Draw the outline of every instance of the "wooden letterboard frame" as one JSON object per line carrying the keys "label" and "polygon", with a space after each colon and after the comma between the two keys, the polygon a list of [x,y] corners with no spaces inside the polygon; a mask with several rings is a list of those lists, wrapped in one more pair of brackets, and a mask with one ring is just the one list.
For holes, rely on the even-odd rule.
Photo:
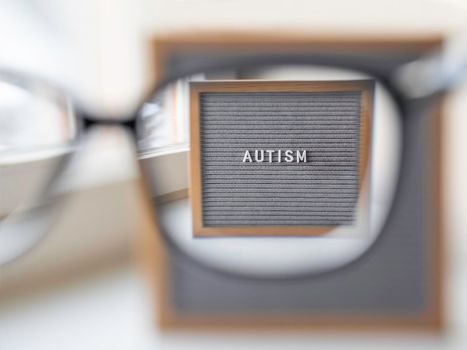
{"label": "wooden letterboard frame", "polygon": [[[374,249],[357,263],[335,274],[331,274],[323,278],[297,280],[293,283],[267,282],[243,280],[214,272],[200,266],[192,267],[192,261],[186,262],[162,240],[163,232],[153,223],[159,219],[154,214],[152,203],[148,201],[143,222],[148,224],[141,231],[141,252],[154,294],[154,313],[159,328],[170,331],[195,330],[203,332],[230,331],[272,330],[278,332],[314,332],[318,331],[345,332],[387,332],[392,334],[429,332],[441,334],[445,327],[444,296],[444,251],[442,173],[443,100],[436,100],[430,115],[425,109],[415,112],[422,118],[412,118],[412,126],[406,140],[409,144],[410,159],[405,165],[413,175],[404,179],[406,196],[401,195],[396,205],[402,207],[393,214],[392,223],[381,233],[384,237]],[[400,56],[418,57],[440,49],[444,39],[439,36],[398,36],[366,37],[291,35],[279,35],[275,33],[185,33],[181,35],[154,38],[152,45],[153,49],[155,85],[159,85],[176,74],[180,57],[190,60],[201,52],[206,55],[222,52],[236,55],[240,52],[273,50],[284,52],[315,50],[367,53],[379,57],[383,52],[386,59]],[[340,306],[327,305],[327,312],[317,312],[307,306],[308,300],[299,311],[287,308],[284,302],[298,298],[292,293],[295,289],[308,291],[309,299],[315,298],[316,290],[323,287],[323,283],[334,283],[326,291],[330,294],[337,292],[350,297],[366,290],[355,281],[363,271],[363,278],[358,281],[372,279],[375,275],[368,275],[370,270],[387,279],[399,281],[405,274],[415,278],[422,275],[425,282],[421,289],[414,289],[423,303],[418,310],[409,309],[410,304],[391,308],[389,313],[383,310],[381,304],[386,303],[375,293],[378,283],[369,287],[372,297],[368,299],[370,306],[361,305],[351,314]],[[194,305],[190,298],[194,284],[203,286],[209,294],[203,298],[222,304],[228,298],[230,289],[237,285],[246,289],[235,305],[235,313],[222,308],[221,313],[210,307]],[[279,289],[277,301],[271,313],[252,311],[252,304],[258,302],[260,293],[270,294],[271,288]],[[403,267],[404,261],[414,260],[413,254],[404,253],[406,246],[412,247],[419,255],[423,274]],[[394,256],[392,264],[382,264],[378,259],[385,248]],[[419,192],[414,200],[411,189],[419,190],[432,196],[430,201],[421,201]],[[407,213],[407,201],[411,211],[419,207],[423,208],[423,217]],[[404,284],[397,284],[396,293],[387,288],[391,294],[401,295]],[[418,174],[425,174],[424,181],[420,182],[414,171]],[[417,162],[421,157],[425,160],[422,170]],[[181,273],[180,266],[191,270]],[[173,198],[179,198],[179,193],[173,192]],[[423,222],[423,231],[417,225]],[[247,288],[254,284],[253,292]],[[414,235],[421,240],[413,240]],[[231,282],[227,287],[222,285]]]}
{"label": "wooden letterboard frame", "polygon": [[190,86],[191,151],[191,197],[193,212],[193,231],[195,236],[299,236],[324,234],[342,225],[353,226],[357,215],[367,215],[368,207],[366,192],[370,181],[365,176],[370,157],[374,80],[322,81],[278,81],[244,80],[193,82]]}

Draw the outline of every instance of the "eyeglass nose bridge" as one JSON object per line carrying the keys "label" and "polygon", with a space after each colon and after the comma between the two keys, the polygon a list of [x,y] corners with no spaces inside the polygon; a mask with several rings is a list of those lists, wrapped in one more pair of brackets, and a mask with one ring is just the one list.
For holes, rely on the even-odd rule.
{"label": "eyeglass nose bridge", "polygon": [[87,131],[96,126],[101,125],[108,126],[119,125],[131,130],[132,134],[136,134],[136,119],[137,119],[136,115],[132,115],[119,118],[113,118],[98,116],[99,115],[88,114],[84,112],[80,112],[80,119],[82,130]]}

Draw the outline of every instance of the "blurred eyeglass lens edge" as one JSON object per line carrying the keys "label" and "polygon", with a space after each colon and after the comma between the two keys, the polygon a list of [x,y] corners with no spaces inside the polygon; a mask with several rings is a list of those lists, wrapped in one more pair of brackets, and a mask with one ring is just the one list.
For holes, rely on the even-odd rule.
{"label": "blurred eyeglass lens edge", "polygon": [[13,214],[21,216],[27,215],[29,208],[32,212],[43,198],[39,198],[58,169],[65,156],[73,152],[78,131],[78,125],[70,97],[60,90],[32,76],[0,73],[0,218],[2,222]]}

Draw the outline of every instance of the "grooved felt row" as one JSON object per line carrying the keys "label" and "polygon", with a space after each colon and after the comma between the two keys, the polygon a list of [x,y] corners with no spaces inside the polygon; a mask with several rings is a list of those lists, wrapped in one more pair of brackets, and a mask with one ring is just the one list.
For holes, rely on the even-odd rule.
{"label": "grooved felt row", "polygon": [[[203,222],[205,227],[254,226],[334,226],[352,223],[359,192],[359,174],[361,115],[361,92],[247,92],[203,92],[200,99],[200,109],[203,215]],[[306,162],[285,162],[284,157],[285,150],[306,151]],[[274,150],[270,159],[266,154],[263,162],[255,162],[255,150]],[[242,162],[247,149],[252,156],[254,162]],[[281,150],[281,159],[277,150]]]}

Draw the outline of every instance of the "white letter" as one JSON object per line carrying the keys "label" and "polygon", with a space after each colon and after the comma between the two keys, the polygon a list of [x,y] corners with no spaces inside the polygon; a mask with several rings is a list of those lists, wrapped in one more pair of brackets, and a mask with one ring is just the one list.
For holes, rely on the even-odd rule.
{"label": "white letter", "polygon": [[278,162],[281,163],[281,156],[282,158],[281,152],[282,154],[281,150],[278,150]]}
{"label": "white letter", "polygon": [[261,158],[258,157],[258,150],[255,150],[255,161],[258,162],[263,162],[264,160],[264,150],[260,150],[261,156]]}
{"label": "white letter", "polygon": [[242,160],[243,163],[249,161],[247,162],[252,162],[252,159],[249,151],[247,150],[246,149],[245,154],[243,158],[243,162]]}
{"label": "white letter", "polygon": [[288,162],[292,162],[293,160],[293,155],[291,150],[286,150],[285,153],[285,161]]}
{"label": "white letter", "polygon": [[269,163],[273,162],[272,161],[272,155],[274,152],[274,150],[266,150],[266,151],[269,155]]}
{"label": "white letter", "polygon": [[301,152],[297,150],[296,152],[297,156],[297,163],[301,161],[306,162],[307,162],[307,158],[306,151],[305,149],[302,154],[299,153]]}

